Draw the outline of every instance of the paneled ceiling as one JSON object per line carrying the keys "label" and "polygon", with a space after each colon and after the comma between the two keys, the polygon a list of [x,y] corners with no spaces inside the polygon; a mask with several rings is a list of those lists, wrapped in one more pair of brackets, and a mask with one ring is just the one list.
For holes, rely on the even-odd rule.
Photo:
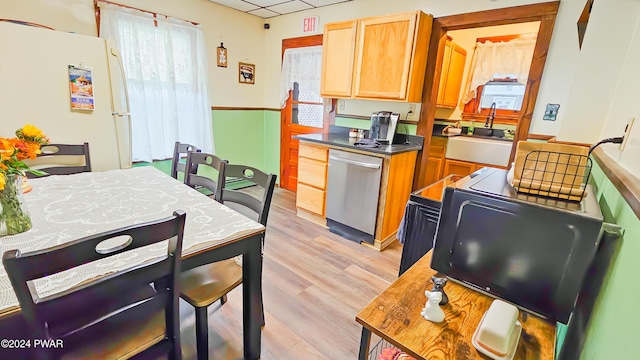
{"label": "paneled ceiling", "polygon": [[263,18],[269,18],[290,13],[301,11],[334,4],[345,2],[354,0],[210,0],[210,1],[242,11]]}

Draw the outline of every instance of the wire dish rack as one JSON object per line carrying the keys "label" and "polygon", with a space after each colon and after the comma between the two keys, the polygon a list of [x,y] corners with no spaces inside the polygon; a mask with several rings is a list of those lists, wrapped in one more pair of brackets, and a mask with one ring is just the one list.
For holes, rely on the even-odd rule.
{"label": "wire dish rack", "polygon": [[403,352],[392,344],[384,339],[380,339],[370,350],[368,354],[368,360],[415,360],[414,358]]}
{"label": "wire dish rack", "polygon": [[592,161],[587,155],[543,150],[533,150],[526,154],[522,164],[516,164],[514,182],[514,187],[519,193],[523,193],[571,201],[581,201],[586,194],[585,190],[589,179],[592,167]]}

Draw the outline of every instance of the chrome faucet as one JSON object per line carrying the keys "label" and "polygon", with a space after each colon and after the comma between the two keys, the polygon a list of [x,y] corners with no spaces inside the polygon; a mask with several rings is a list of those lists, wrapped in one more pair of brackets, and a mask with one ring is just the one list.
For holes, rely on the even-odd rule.
{"label": "chrome faucet", "polygon": [[486,128],[490,128],[488,129],[493,130],[493,125],[495,117],[496,109],[496,104],[497,103],[493,102],[490,107],[489,111],[489,115],[487,117],[484,126]]}

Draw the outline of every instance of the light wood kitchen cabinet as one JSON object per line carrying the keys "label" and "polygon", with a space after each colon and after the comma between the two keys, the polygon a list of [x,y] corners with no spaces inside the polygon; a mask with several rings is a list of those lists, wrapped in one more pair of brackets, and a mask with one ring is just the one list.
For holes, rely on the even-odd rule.
{"label": "light wood kitchen cabinet", "polygon": [[325,216],[326,189],[327,177],[327,168],[328,150],[326,147],[316,146],[301,142],[299,146],[298,157],[298,171],[296,201],[296,206],[317,216],[321,217]]}
{"label": "light wood kitchen cabinet", "polygon": [[444,168],[442,176],[443,178],[449,175],[454,174],[462,176],[468,175],[472,173],[476,170],[476,163],[464,161],[449,159],[445,160]]}
{"label": "light wood kitchen cabinet", "polygon": [[323,37],[321,88],[321,96],[335,98],[342,97],[351,97],[355,58],[356,35],[358,20],[326,24]]}
{"label": "light wood kitchen cabinet", "polygon": [[490,167],[502,169],[507,170],[508,168],[503,166],[470,162],[458,160],[450,159],[446,159],[443,172],[442,177],[443,178],[451,174],[465,176],[485,167]]}
{"label": "light wood kitchen cabinet", "polygon": [[439,85],[436,107],[453,108],[457,106],[462,83],[462,78],[464,73],[466,58],[466,50],[453,42],[451,37],[447,37],[443,58],[443,63]]}
{"label": "light wood kitchen cabinet", "polygon": [[[420,11],[368,18],[356,20],[355,36],[351,33],[353,22],[331,23],[326,25],[323,40],[323,68],[321,82],[321,96],[326,97],[337,97],[421,102],[426,65],[426,61],[433,17]],[[352,44],[347,43],[350,38],[355,39]],[[353,71],[348,73],[350,65]],[[352,87],[348,86],[352,81]]]}
{"label": "light wood kitchen cabinet", "polygon": [[445,154],[446,150],[447,138],[437,137],[433,137],[432,136],[428,153],[427,174],[426,185],[429,185],[441,179],[445,160]]}

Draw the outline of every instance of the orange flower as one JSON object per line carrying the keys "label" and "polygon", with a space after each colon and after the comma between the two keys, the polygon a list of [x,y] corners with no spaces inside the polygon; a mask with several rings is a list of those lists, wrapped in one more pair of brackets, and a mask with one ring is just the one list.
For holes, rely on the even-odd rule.
{"label": "orange flower", "polygon": [[41,152],[40,147],[50,142],[44,133],[34,125],[28,124],[16,131],[16,138],[4,138],[0,137],[0,176],[3,180],[1,189],[4,189],[5,176],[8,174],[16,174],[23,175],[25,171],[29,171],[29,167],[24,162],[24,160],[31,159],[35,159]]}
{"label": "orange flower", "polygon": [[5,183],[6,179],[5,181],[5,175],[1,173],[0,174],[0,190],[4,190]]}

